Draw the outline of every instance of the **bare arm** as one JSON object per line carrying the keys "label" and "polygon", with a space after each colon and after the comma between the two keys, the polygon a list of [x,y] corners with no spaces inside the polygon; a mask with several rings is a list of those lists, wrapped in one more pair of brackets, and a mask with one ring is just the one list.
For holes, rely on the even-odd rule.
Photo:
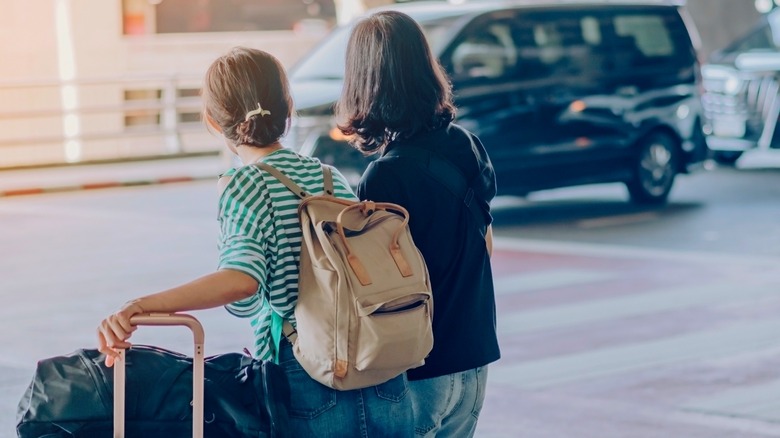
{"label": "bare arm", "polygon": [[489,256],[491,256],[492,258],[493,246],[493,236],[492,225],[489,225],[486,232],[485,238],[488,252]]}
{"label": "bare arm", "polygon": [[233,176],[221,176],[218,180],[218,194],[221,195],[224,191],[228,184],[231,180]]}
{"label": "bare arm", "polygon": [[130,323],[130,318],[136,314],[153,312],[166,313],[206,309],[217,307],[238,301],[248,297],[257,292],[258,282],[250,276],[238,271],[223,269],[207,275],[185,284],[157,293],[136,299],[128,303],[117,312],[103,320],[98,328],[98,338],[99,350],[107,355],[106,364],[110,367],[118,355],[114,348],[127,348],[131,346],[127,341],[135,329]]}

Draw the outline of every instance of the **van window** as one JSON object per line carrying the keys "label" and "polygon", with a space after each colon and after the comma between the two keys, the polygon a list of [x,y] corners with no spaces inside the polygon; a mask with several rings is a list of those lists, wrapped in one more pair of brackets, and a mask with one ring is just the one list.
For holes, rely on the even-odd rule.
{"label": "van window", "polygon": [[488,17],[467,27],[442,61],[451,71],[454,81],[555,80],[564,78],[585,83],[594,77],[608,75],[626,75],[625,71],[639,67],[657,67],[675,71],[679,68],[690,68],[693,64],[693,55],[686,27],[675,11],[629,8],[623,11],[612,8],[594,8],[589,10],[533,11],[518,11],[514,17],[506,18],[506,13],[492,20]]}
{"label": "van window", "polygon": [[[308,56],[295,65],[291,71],[291,78],[295,80],[336,80],[343,79],[344,75],[347,44],[352,30],[351,24],[336,28],[315,50],[309,52]],[[426,21],[420,23],[427,40],[434,51],[440,46],[448,28],[457,17],[447,17],[439,19]]]}
{"label": "van window", "polygon": [[624,13],[619,12],[614,15],[613,21],[614,37],[612,42],[615,66],[619,70],[633,69],[637,67],[662,67],[666,69],[682,66],[691,65],[693,57],[686,28],[679,18],[675,13],[635,12],[628,11]]}
{"label": "van window", "polygon": [[614,20],[615,31],[618,37],[633,39],[633,43],[643,56],[671,56],[674,52],[674,48],[667,29],[665,27],[661,17],[645,15],[617,15]]}
{"label": "van window", "polygon": [[519,78],[528,79],[554,78],[563,76],[572,77],[599,74],[603,69],[602,59],[605,55],[606,49],[603,43],[604,18],[596,14],[567,11],[563,12],[526,13],[520,15],[514,24],[514,37],[519,50],[518,72]]}
{"label": "van window", "polygon": [[599,21],[596,17],[588,16],[582,18],[580,22],[581,23],[583,40],[588,44],[594,46],[600,45],[602,40],[601,33],[601,29]]}
{"label": "van window", "polygon": [[505,78],[513,76],[517,60],[517,51],[513,39],[510,25],[506,22],[491,22],[481,26],[472,27],[464,33],[454,47],[451,53],[451,73],[454,79],[494,79]]}

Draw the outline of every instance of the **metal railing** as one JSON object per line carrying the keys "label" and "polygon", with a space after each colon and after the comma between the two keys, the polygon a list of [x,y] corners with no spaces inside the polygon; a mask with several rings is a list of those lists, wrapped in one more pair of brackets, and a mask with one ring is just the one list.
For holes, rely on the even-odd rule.
{"label": "metal railing", "polygon": [[[177,76],[137,76],[84,79],[69,81],[0,81],[0,125],[7,129],[0,129],[0,154],[13,149],[18,158],[12,162],[0,162],[0,167],[14,167],[32,164],[56,164],[57,159],[49,159],[47,163],[34,158],[43,148],[51,151],[58,148],[64,149],[69,141],[92,149],[93,153],[69,157],[63,155],[62,162],[98,161],[156,156],[185,155],[191,153],[218,152],[219,145],[200,122],[201,100],[199,94],[201,78]],[[132,148],[108,147],[98,151],[100,142],[138,142],[160,144],[160,148],[146,147],[142,153],[133,153]],[[89,159],[90,155],[99,156],[99,160]],[[52,126],[53,119],[60,121]]]}

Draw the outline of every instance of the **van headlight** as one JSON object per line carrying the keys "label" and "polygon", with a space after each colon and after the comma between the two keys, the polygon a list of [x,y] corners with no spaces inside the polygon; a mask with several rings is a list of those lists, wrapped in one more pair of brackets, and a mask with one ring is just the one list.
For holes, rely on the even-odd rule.
{"label": "van headlight", "polygon": [[739,78],[734,76],[731,76],[726,79],[723,88],[724,93],[731,95],[735,95],[738,94],[742,87],[742,82]]}

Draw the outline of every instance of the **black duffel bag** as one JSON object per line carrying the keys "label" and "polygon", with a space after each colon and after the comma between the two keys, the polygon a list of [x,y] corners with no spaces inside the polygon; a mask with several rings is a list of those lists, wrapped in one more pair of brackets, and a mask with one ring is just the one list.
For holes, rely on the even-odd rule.
{"label": "black duffel bag", "polygon": [[[17,415],[17,433],[19,438],[68,438],[72,437],[109,438],[113,436],[113,369],[104,365],[105,356],[93,349],[80,349],[68,355],[49,358],[39,362],[31,383],[19,403]],[[204,407],[204,437],[289,437],[287,418],[290,394],[284,371],[277,364],[256,360],[240,353],[229,353],[205,358]],[[160,438],[192,437],[192,358],[173,351],[147,346],[134,346],[126,352],[126,437]]]}

